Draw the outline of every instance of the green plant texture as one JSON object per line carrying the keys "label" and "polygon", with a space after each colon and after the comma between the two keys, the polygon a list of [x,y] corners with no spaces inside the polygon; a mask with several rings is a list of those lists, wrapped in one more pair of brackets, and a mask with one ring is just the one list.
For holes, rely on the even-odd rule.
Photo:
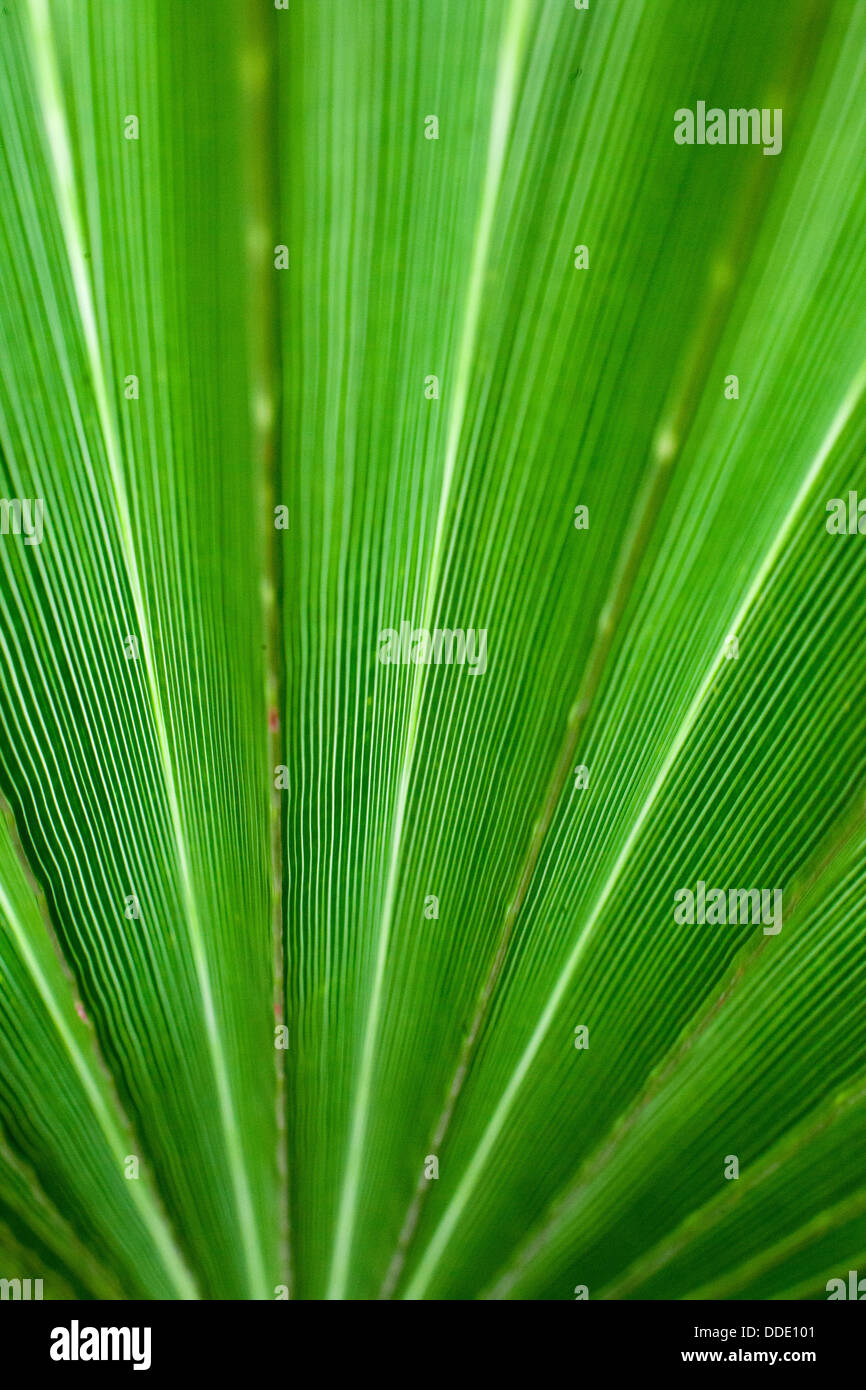
{"label": "green plant texture", "polygon": [[3,0],[0,30],[0,1277],[43,1279],[46,1299],[809,1299],[866,1259],[866,378],[866,4],[849,0],[160,0]]}

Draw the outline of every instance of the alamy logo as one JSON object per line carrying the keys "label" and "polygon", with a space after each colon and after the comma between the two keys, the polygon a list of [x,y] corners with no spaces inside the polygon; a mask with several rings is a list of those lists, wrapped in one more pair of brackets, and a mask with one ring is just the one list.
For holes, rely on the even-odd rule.
{"label": "alamy logo", "polygon": [[847,500],[840,498],[829,499],[825,507],[829,515],[824,526],[829,534],[866,534],[866,499],[861,500],[856,491],[848,491]]}
{"label": "alamy logo", "polygon": [[[749,890],[712,888],[708,890],[704,881],[698,880],[696,894],[689,889],[677,889],[674,894],[674,921],[681,925],[750,924],[754,925],[763,924],[764,935],[777,935],[782,927],[782,890],[755,889]],[[770,906],[772,893],[772,911]]]}
{"label": "alamy logo", "polygon": [[0,1300],[27,1301],[43,1299],[43,1279],[12,1279],[0,1278]]}
{"label": "alamy logo", "polygon": [[695,113],[689,108],[678,108],[674,114],[674,141],[682,145],[763,144],[763,155],[776,155],[782,150],[782,109],[733,108],[728,110],[707,107],[705,101],[698,101]]}
{"label": "alamy logo", "polygon": [[151,1364],[151,1327],[99,1327],[87,1326],[80,1328],[78,1320],[72,1320],[69,1327],[55,1327],[51,1333],[50,1358],[57,1361],[132,1361],[134,1371],[149,1369]]}
{"label": "alamy logo", "polygon": [[40,545],[43,537],[43,526],[44,504],[43,499],[11,499],[1,498],[0,503],[0,534],[5,535],[11,534],[18,536],[24,533],[24,545]]}
{"label": "alamy logo", "polygon": [[862,1301],[866,1300],[866,1278],[858,1278],[858,1271],[850,1270],[848,1274],[847,1289],[845,1281],[841,1278],[831,1278],[825,1286],[828,1296],[828,1301],[841,1300],[853,1300]]}
{"label": "alamy logo", "polygon": [[391,628],[381,630],[378,635],[378,659],[382,664],[465,665],[469,667],[469,674],[475,676],[487,671],[487,629],[435,629],[431,632],[424,628],[414,629],[408,621],[402,621],[399,632]]}

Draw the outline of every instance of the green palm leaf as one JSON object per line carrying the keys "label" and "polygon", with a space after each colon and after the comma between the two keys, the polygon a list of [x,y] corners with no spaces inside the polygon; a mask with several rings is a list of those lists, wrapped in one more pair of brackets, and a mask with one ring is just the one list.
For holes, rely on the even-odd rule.
{"label": "green palm leaf", "polygon": [[[0,1259],[55,1297],[358,1298],[573,1298],[814,1297],[866,1250],[862,891],[866,672],[857,641],[866,580],[858,536],[827,532],[827,501],[865,489],[864,8],[853,0],[771,0],[759,7],[666,0],[382,0],[211,1],[8,0],[1,19],[0,482],[4,498],[44,500],[42,543],[0,536],[0,787],[12,813],[0,845]],[[677,145],[673,112],[700,102],[784,112],[782,149]],[[678,922],[674,895],[697,884],[782,892],[783,928]],[[383,663],[383,633],[484,630],[471,664]]]}

